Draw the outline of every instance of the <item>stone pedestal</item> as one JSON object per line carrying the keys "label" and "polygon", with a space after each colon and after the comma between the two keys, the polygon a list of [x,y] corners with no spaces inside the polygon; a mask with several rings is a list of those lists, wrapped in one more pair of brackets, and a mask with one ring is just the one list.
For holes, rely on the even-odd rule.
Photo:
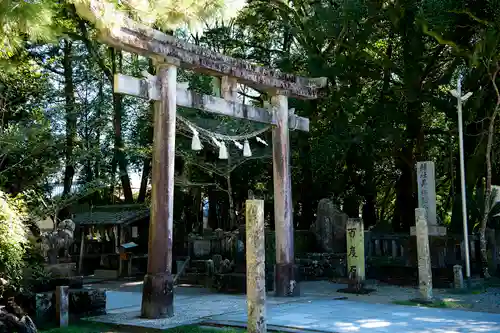
{"label": "stone pedestal", "polygon": [[417,208],[415,210],[416,226],[418,269],[419,287],[419,297],[424,301],[432,301],[433,297],[432,288],[432,276],[430,254],[428,229],[425,211],[425,209]]}
{"label": "stone pedestal", "polygon": [[356,279],[361,282],[365,280],[365,262],[364,239],[364,229],[363,220],[359,218],[349,218],[346,225],[347,255],[347,270],[348,276],[355,275]]}

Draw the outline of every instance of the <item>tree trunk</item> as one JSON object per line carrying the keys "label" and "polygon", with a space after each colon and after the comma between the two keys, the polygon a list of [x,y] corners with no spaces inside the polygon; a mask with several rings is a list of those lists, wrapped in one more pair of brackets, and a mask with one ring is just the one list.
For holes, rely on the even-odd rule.
{"label": "tree trunk", "polygon": [[[124,142],[122,134],[122,124],[123,102],[123,96],[114,92],[113,93],[113,106],[114,116],[113,120],[114,132],[114,149],[115,159],[118,165],[125,202],[129,203],[133,202],[133,198],[131,186],[127,168],[127,162],[124,150]],[[121,51],[117,51],[113,48],[110,48],[113,74],[119,73],[122,69],[122,55]]]}
{"label": "tree trunk", "polygon": [[137,200],[138,203],[144,203],[145,201],[147,191],[147,187],[149,178],[151,171],[151,158],[148,157],[144,159],[143,166],[140,188]]}
{"label": "tree trunk", "polygon": [[72,42],[69,40],[63,40],[63,54],[64,52],[63,60],[64,76],[65,86],[64,85],[66,115],[65,114],[66,126],[65,168],[64,177],[63,196],[67,196],[71,191],[72,184],[75,171],[73,157],[73,151],[76,138],[76,129],[77,119],[76,115],[73,78],[72,46]]}
{"label": "tree trunk", "polygon": [[496,77],[500,68],[497,68],[493,74],[491,80],[493,86],[496,94],[497,100],[492,116],[491,115],[488,131],[488,137],[486,149],[486,183],[484,201],[484,213],[480,228],[480,251],[484,278],[489,278],[491,277],[488,270],[487,245],[486,237],[485,235],[491,207],[491,200],[490,200],[492,189],[492,175],[491,152],[493,144],[495,125],[495,121],[500,105],[500,94],[496,82]]}

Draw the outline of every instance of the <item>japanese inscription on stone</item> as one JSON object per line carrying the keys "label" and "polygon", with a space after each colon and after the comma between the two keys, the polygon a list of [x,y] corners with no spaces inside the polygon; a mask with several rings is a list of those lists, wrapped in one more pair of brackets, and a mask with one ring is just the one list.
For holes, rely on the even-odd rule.
{"label": "japanese inscription on stone", "polygon": [[436,208],[435,176],[435,167],[434,162],[428,161],[424,162],[417,162],[417,173],[418,195],[418,207],[426,210],[426,217],[429,225],[437,225]]}
{"label": "japanese inscription on stone", "polygon": [[364,230],[363,223],[362,219],[356,218],[349,218],[347,222],[346,228],[347,248],[347,264],[350,277],[355,276],[360,280],[365,280],[365,265],[364,242]]}

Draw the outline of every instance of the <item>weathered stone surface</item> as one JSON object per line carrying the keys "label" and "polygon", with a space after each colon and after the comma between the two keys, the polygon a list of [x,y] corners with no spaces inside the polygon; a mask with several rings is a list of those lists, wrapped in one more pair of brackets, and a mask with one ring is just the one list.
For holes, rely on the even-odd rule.
{"label": "weathered stone surface", "polygon": [[454,288],[457,289],[463,289],[464,287],[464,282],[462,270],[462,266],[460,265],[455,265],[453,266],[454,280]]}
{"label": "weathered stone surface", "polygon": [[437,225],[436,203],[435,180],[435,167],[434,162],[430,161],[426,161],[422,162],[417,162],[417,174],[418,196],[418,207],[426,210],[426,217],[428,226]]}
{"label": "weathered stone surface", "polygon": [[433,297],[432,286],[432,279],[431,262],[429,244],[429,239],[427,223],[425,209],[418,208],[415,209],[417,246],[418,265],[419,287],[420,298],[427,301],[431,301]]}
{"label": "weathered stone surface", "polygon": [[318,204],[317,213],[317,218],[312,228],[321,251],[330,252],[345,253],[346,249],[345,229],[348,218],[347,215],[339,210],[330,199],[321,199]]}
{"label": "weathered stone surface", "polygon": [[348,276],[355,279],[360,282],[365,280],[365,261],[364,238],[364,227],[363,220],[359,218],[349,218],[346,225],[347,254],[347,260]]}
{"label": "weathered stone surface", "polygon": [[246,200],[246,262],[247,270],[246,274],[247,286],[247,302],[248,322],[247,329],[249,333],[265,333],[267,329],[265,319],[265,304],[266,300],[265,275],[265,242],[264,209],[264,200]]}

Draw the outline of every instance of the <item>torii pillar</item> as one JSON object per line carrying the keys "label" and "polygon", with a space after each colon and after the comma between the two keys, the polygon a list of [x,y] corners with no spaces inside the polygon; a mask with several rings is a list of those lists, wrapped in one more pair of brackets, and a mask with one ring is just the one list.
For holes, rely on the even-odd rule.
{"label": "torii pillar", "polygon": [[300,291],[297,279],[298,271],[294,261],[294,238],[293,215],[290,166],[288,99],[285,95],[276,95],[271,97],[271,107],[275,122],[272,133],[274,200],[275,214],[275,235],[276,261],[274,273],[275,273],[275,294],[280,297],[291,296],[300,296]]}

